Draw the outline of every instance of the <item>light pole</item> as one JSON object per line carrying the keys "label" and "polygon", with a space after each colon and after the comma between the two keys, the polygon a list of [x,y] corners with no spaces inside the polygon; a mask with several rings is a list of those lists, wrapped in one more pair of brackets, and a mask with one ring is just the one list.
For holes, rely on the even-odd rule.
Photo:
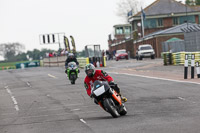
{"label": "light pole", "polygon": [[188,21],[187,8],[187,4],[185,2],[186,12],[186,17],[187,27],[188,29]]}

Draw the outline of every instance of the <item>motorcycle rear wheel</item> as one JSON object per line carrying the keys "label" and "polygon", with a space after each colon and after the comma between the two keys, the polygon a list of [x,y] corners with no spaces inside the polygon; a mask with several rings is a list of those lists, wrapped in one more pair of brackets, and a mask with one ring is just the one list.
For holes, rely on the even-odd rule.
{"label": "motorcycle rear wheel", "polygon": [[120,115],[117,110],[114,103],[111,98],[108,98],[103,101],[104,106],[107,110],[112,116],[112,117],[116,118],[120,116]]}

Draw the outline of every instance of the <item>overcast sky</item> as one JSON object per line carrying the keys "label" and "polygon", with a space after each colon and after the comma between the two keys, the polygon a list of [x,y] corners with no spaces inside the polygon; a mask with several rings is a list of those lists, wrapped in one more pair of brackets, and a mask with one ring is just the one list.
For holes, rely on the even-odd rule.
{"label": "overcast sky", "polygon": [[[8,43],[17,42],[24,44],[27,50],[32,50],[35,48],[39,49],[44,48],[57,49],[59,48],[58,44],[46,45],[40,45],[39,38],[39,34],[53,33],[57,33],[64,32],[67,37],[71,35],[74,37],[77,48],[80,51],[84,49],[85,45],[92,44],[100,44],[102,49],[107,49],[108,45],[107,41],[108,39],[108,35],[113,32],[113,25],[119,24],[123,24],[121,18],[116,15],[117,9],[117,4],[121,0],[0,0],[0,44],[4,43]],[[144,0],[144,8],[156,0]],[[60,46],[64,48],[63,44]]]}

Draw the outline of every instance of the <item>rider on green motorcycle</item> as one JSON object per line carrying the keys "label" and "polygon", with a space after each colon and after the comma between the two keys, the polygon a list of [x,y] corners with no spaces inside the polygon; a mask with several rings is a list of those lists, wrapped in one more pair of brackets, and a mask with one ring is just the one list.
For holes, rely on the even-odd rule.
{"label": "rider on green motorcycle", "polygon": [[69,53],[68,56],[68,57],[65,62],[65,68],[69,67],[68,66],[68,63],[71,62],[75,62],[78,67],[79,65],[79,63],[73,53]]}

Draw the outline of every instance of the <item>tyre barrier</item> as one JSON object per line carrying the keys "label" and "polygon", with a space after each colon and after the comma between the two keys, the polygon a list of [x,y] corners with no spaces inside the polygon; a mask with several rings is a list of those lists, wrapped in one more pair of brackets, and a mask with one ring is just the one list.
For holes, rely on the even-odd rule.
{"label": "tyre barrier", "polygon": [[181,52],[173,53],[167,52],[163,52],[162,51],[161,56],[163,59],[163,64],[166,65],[184,65],[185,61],[185,55],[188,54],[188,65],[191,65],[191,55],[194,54],[195,58],[195,62],[200,61],[200,52]]}
{"label": "tyre barrier", "polygon": [[161,56],[163,59],[163,64],[166,65],[171,65],[169,64],[176,65],[184,65],[184,79],[187,79],[188,77],[188,67],[191,66],[191,79],[194,79],[195,71],[195,66],[196,68],[197,78],[200,78],[200,66],[199,68],[200,62],[200,52],[181,52],[173,53],[167,52],[163,52],[161,55]]}

